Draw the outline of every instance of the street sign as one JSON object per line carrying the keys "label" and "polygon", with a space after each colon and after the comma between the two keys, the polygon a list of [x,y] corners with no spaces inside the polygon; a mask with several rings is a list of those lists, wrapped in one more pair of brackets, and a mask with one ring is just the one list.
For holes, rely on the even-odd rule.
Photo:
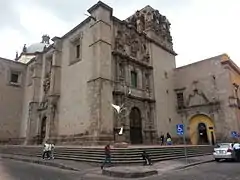
{"label": "street sign", "polygon": [[232,131],[231,134],[232,137],[234,138],[238,137],[238,133],[236,131]]}
{"label": "street sign", "polygon": [[184,133],[184,124],[177,124],[176,126],[176,130],[178,135],[183,135]]}

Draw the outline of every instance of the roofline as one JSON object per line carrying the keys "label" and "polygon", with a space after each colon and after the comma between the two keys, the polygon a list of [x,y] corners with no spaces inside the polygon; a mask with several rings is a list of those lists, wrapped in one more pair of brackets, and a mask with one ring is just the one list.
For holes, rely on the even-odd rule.
{"label": "roofline", "polygon": [[25,65],[27,64],[13,60],[5,58],[0,57],[0,61],[3,60],[1,61],[6,61],[6,62],[19,64],[27,66]]}
{"label": "roofline", "polygon": [[113,10],[114,9],[101,1],[98,1],[98,2],[87,10],[90,14],[96,9],[99,7],[102,7],[107,10],[111,12],[111,16],[112,16]]}
{"label": "roofline", "polygon": [[220,62],[223,64],[227,64],[236,72],[240,75],[240,67],[239,69],[238,65],[235,64],[234,61],[233,61],[230,59],[228,60]]}
{"label": "roofline", "polygon": [[183,69],[184,68],[194,65],[202,63],[206,61],[215,60],[219,58],[224,55],[226,54],[223,54],[215,56],[205,59],[195,62],[182,66],[174,69],[175,70]]}
{"label": "roofline", "polygon": [[68,32],[59,39],[63,39],[67,37],[72,34],[80,28],[86,24],[90,22],[91,18],[91,17],[86,18],[84,21],[83,21]]}

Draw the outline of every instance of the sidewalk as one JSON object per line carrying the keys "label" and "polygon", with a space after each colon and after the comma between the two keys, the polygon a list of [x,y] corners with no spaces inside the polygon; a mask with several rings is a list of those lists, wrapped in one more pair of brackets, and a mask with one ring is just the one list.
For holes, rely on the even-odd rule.
{"label": "sidewalk", "polygon": [[127,178],[137,178],[146,177],[152,175],[160,175],[169,171],[183,169],[192,166],[209,162],[214,161],[212,155],[203,156],[195,157],[191,157],[187,159],[187,164],[185,158],[181,159],[169,160],[157,162],[150,166],[135,165],[135,166],[131,165],[127,166],[117,166],[106,168],[102,171],[99,165],[95,164],[74,161],[68,160],[61,160],[57,159],[51,160],[44,160],[39,157],[30,157],[14,155],[8,155],[2,154],[0,157],[8,159],[12,159],[26,162],[35,163],[43,165],[55,167],[67,170],[71,170],[80,172],[83,176],[87,178],[104,179],[108,178],[112,179],[116,179],[116,177]]}
{"label": "sidewalk", "polygon": [[183,169],[192,166],[205,163],[214,161],[212,154],[207,156],[193,157],[187,159],[180,159],[163,161],[155,163],[151,166],[127,166],[129,167],[124,166],[120,166],[112,167],[104,169],[102,174],[113,177],[133,178],[137,178],[150,176],[155,175],[160,175],[169,171]]}
{"label": "sidewalk", "polygon": [[0,154],[0,157],[3,159],[11,159],[26,162],[38,164],[55,167],[67,170],[80,171],[84,171],[98,167],[96,168],[100,169],[98,168],[100,167],[95,164],[79,162],[70,160],[66,160],[54,159],[53,160],[43,159],[40,157],[32,157],[26,156],[14,155]]}

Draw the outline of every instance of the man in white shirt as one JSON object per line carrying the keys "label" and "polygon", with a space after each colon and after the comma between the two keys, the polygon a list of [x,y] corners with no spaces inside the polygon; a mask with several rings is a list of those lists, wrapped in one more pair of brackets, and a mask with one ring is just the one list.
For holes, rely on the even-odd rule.
{"label": "man in white shirt", "polygon": [[50,144],[48,144],[47,141],[44,145],[42,158],[45,159],[45,156],[46,154],[48,159],[49,157],[49,152]]}
{"label": "man in white shirt", "polygon": [[234,143],[233,147],[235,154],[236,160],[239,161],[240,161],[240,144],[238,143]]}

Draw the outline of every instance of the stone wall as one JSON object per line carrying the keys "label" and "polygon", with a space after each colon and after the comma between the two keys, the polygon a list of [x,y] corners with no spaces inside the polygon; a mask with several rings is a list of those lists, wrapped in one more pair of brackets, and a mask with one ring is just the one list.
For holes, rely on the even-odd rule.
{"label": "stone wall", "polygon": [[[9,60],[0,58],[0,113],[1,114],[0,121],[0,142],[2,138],[3,141],[10,138],[13,139],[19,138],[20,132],[21,120],[23,103],[24,87],[26,71],[26,65]],[[12,82],[13,78],[10,76],[13,74],[17,74],[18,78],[17,77],[17,82]]]}
{"label": "stone wall", "polygon": [[183,92],[185,105],[185,110],[177,111],[181,114],[184,114],[184,121],[188,124],[191,117],[198,114],[202,114],[206,115],[211,118],[215,126],[215,134],[218,140],[230,139],[230,133],[236,126],[236,117],[232,108],[229,107],[229,103],[228,99],[231,93],[231,84],[229,74],[226,69],[225,70],[221,63],[221,58],[218,56],[209,59],[192,64],[182,67],[175,69],[175,88],[176,92]]}

